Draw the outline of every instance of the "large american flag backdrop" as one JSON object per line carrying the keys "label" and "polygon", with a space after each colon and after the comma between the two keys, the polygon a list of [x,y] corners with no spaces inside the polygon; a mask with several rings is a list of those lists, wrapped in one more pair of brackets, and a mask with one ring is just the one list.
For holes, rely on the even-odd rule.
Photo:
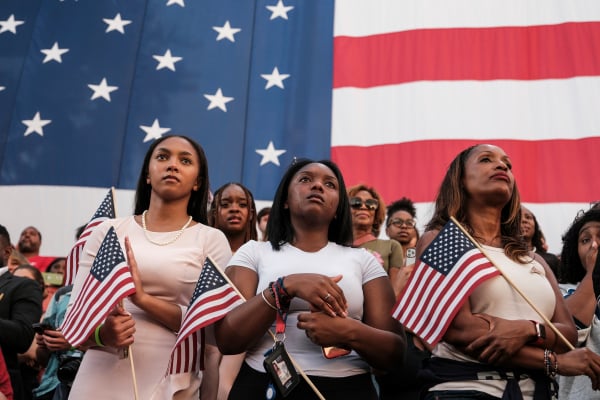
{"label": "large american flag backdrop", "polygon": [[109,186],[117,187],[117,215],[131,213],[132,191],[144,153],[153,140],[165,134],[187,134],[201,143],[207,152],[213,189],[228,181],[241,181],[251,189],[258,200],[271,201],[281,174],[294,157],[331,158],[340,164],[348,184],[365,182],[378,188],[387,203],[406,195],[418,203],[421,225],[427,218],[434,195],[451,159],[466,146],[484,141],[499,144],[511,155],[523,198],[539,219],[553,250],[560,251],[560,236],[578,210],[600,196],[593,172],[600,170],[600,2],[591,0],[543,1],[492,0],[488,1],[311,0],[203,1],[181,0],[2,0],[0,6],[0,194],[3,201],[0,220],[14,236],[31,223],[45,232],[42,253],[65,254],[72,245],[74,228],[86,222]]}

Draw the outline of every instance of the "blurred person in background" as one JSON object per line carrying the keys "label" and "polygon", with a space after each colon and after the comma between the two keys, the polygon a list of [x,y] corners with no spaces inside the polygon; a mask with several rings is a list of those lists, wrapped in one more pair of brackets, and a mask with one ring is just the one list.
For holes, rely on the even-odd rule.
{"label": "blurred person in background", "polygon": [[404,264],[404,258],[402,246],[395,239],[378,239],[383,222],[385,218],[385,209],[383,200],[377,191],[374,188],[361,184],[352,187],[348,189],[349,204],[351,208],[353,239],[353,246],[368,249],[379,260],[390,279],[397,297],[400,287],[394,285],[400,270]]}
{"label": "blurred person in background", "polygon": [[[34,335],[32,324],[39,322],[42,312],[42,291],[38,284],[33,280],[16,276],[6,271],[0,274],[0,345],[10,377],[15,400],[27,399],[19,367],[17,354],[27,351],[33,341]],[[5,227],[0,225],[0,250],[3,266],[7,263],[12,247],[9,234]]]}
{"label": "blurred person in background", "polygon": [[[257,216],[254,198],[250,190],[240,183],[228,183],[216,190],[209,212],[210,225],[222,231],[227,238],[233,253],[242,245],[250,240],[257,240]],[[207,368],[219,368],[219,388],[218,399],[226,399],[245,357],[245,353],[234,355],[222,356],[215,346],[207,345]]]}
{"label": "blurred person in background", "polygon": [[260,240],[264,241],[268,241],[267,234],[267,225],[269,217],[269,214],[271,210],[271,207],[264,207],[258,212],[257,216],[258,228],[260,232],[261,235]]}
{"label": "blurred person in background", "polygon": [[40,250],[42,243],[42,236],[40,231],[32,225],[24,229],[21,234],[18,242],[17,249],[28,259],[29,263],[42,272],[46,271],[47,267],[56,257],[40,256]]}
{"label": "blurred person in background", "polygon": [[529,209],[522,205],[521,208],[521,232],[529,250],[538,254],[544,259],[551,269],[554,274],[558,277],[559,261],[558,257],[551,253],[547,252],[547,246],[544,247],[543,234],[539,224],[534,214]]}

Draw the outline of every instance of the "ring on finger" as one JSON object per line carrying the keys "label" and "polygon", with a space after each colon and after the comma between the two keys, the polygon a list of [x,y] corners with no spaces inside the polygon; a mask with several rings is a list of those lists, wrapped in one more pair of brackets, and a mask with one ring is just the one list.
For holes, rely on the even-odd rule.
{"label": "ring on finger", "polygon": [[327,301],[331,296],[331,294],[329,293],[327,293],[323,300],[326,302],[327,302]]}

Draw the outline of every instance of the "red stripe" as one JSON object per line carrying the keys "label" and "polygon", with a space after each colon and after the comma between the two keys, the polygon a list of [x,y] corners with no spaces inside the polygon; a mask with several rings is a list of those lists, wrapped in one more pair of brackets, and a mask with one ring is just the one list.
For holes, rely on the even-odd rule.
{"label": "red stripe", "polygon": [[[404,196],[410,197],[414,202],[429,202],[434,200],[444,175],[451,161],[464,149],[482,141],[466,140],[430,140],[365,147],[353,146],[341,146],[332,148],[332,158],[341,168],[347,186],[365,182],[380,192],[386,204]],[[588,179],[593,171],[600,171],[600,136],[577,140],[548,140],[532,141],[502,140],[486,141],[504,149],[513,162],[513,169],[522,200],[526,202],[540,203],[549,202],[587,202],[600,198],[600,185],[594,184]],[[589,160],[585,163],[578,163],[577,160]]]}
{"label": "red stripe", "polygon": [[361,37],[351,37],[339,36],[334,39],[334,88],[347,87],[358,87],[362,88],[426,80],[477,80],[510,79],[526,80],[567,78],[577,76],[591,76],[600,75],[600,65],[597,61],[597,56],[600,52],[600,40],[592,40],[600,36],[600,22],[580,22],[551,25],[520,27],[467,28],[421,29]]}

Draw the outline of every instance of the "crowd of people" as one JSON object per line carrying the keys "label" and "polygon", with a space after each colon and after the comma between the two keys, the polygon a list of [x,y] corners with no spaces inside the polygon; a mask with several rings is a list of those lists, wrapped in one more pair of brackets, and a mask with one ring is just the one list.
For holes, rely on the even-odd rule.
{"label": "crowd of people", "polygon": [[[432,216],[419,233],[416,207],[408,196],[386,203],[377,189],[364,182],[347,188],[341,169],[328,160],[295,159],[281,179],[271,206],[257,210],[252,192],[240,182],[229,182],[210,193],[208,162],[201,145],[186,136],[165,136],[151,143],[139,172],[133,215],[104,221],[91,232],[83,249],[73,285],[62,286],[66,258],[40,256],[42,234],[33,226],[26,227],[14,245],[6,228],[0,224],[0,400],[49,400],[102,398],[131,399],[138,395],[140,399],[349,399],[587,399],[600,398],[600,307],[600,269],[597,257],[600,240],[600,204],[581,211],[565,230],[561,255],[548,253],[540,223],[529,209],[522,204],[509,155],[495,145],[470,146],[455,157],[439,187]],[[424,268],[419,260],[453,216],[503,272],[476,286],[450,321],[440,342],[431,345],[391,316],[416,268]],[[59,328],[78,296],[86,296],[84,287],[103,239],[112,227],[122,243],[136,292],[117,304],[81,345],[72,347]],[[245,301],[212,325],[202,336],[203,369],[165,376],[165,369],[206,257],[215,261]],[[123,349],[131,349],[135,370]]]}

